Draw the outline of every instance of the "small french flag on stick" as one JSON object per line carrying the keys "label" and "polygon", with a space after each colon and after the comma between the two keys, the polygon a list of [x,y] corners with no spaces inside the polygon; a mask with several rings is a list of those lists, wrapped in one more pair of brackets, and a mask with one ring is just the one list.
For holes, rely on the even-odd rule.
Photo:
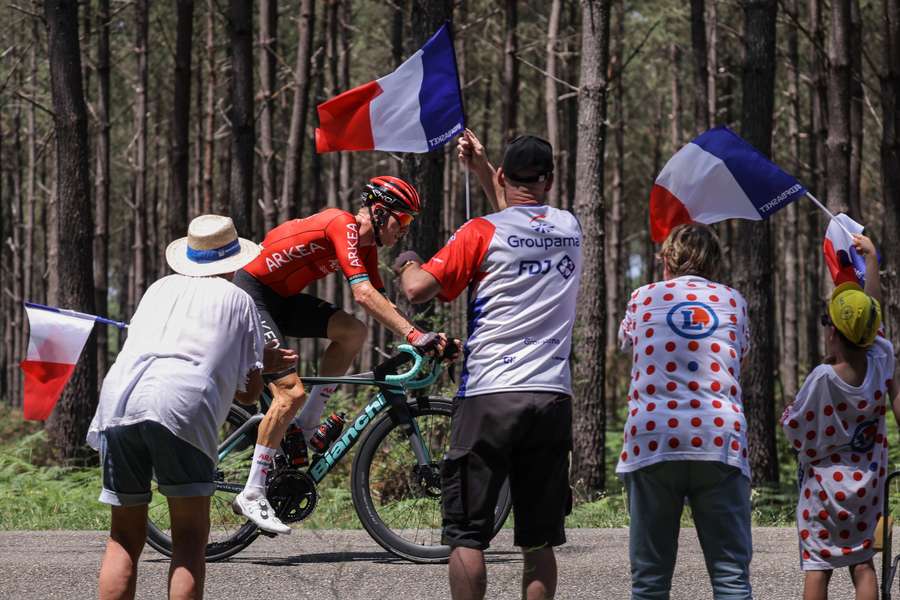
{"label": "small french flag on stick", "polygon": [[373,150],[424,153],[444,145],[466,127],[455,55],[449,23],[440,28],[421,48],[393,72],[383,77],[347,91],[317,106],[320,124],[315,132],[317,152]]}
{"label": "small french flag on stick", "polygon": [[29,420],[46,420],[52,412],[73,372],[86,342],[96,322],[124,328],[127,324],[79,312],[26,302],[25,309],[30,324],[30,334],[26,357],[20,364],[24,377],[24,388],[23,417]]}
{"label": "small french flag on stick", "polygon": [[721,126],[707,131],[680,149],[666,164],[655,181],[650,198],[650,218],[651,236],[654,242],[661,243],[675,226],[683,223],[694,222],[709,224],[732,218],[759,220],[765,219],[807,192],[806,188],[727,127]]}
{"label": "small french flag on stick", "polygon": [[835,286],[848,282],[858,283],[861,287],[865,287],[865,273],[866,269],[865,260],[854,248],[852,235],[863,233],[864,227],[844,213],[838,213],[828,224],[823,244],[823,251],[826,263]]}

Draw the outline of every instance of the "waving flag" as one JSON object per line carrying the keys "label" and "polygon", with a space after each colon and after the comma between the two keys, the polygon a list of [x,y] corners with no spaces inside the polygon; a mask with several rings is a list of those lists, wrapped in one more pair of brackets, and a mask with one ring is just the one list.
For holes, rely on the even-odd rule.
{"label": "waving flag", "polygon": [[865,259],[859,255],[853,245],[851,234],[863,233],[864,227],[845,214],[839,213],[829,222],[823,244],[823,250],[827,267],[836,286],[846,282],[854,282],[865,287]]}
{"label": "waving flag", "polygon": [[680,149],[666,164],[655,181],[650,198],[650,216],[651,238],[658,243],[664,241],[671,229],[677,225],[693,221],[708,224],[732,218],[763,220],[808,191],[795,178],[783,171],[752,146],[726,127],[722,126],[707,131]]}
{"label": "waving flag", "polygon": [[381,78],[345,92],[319,105],[317,109],[320,123],[315,133],[317,152],[321,153],[341,150],[380,150],[425,153],[443,145],[464,129],[465,122],[454,49],[449,24],[445,24],[428,40],[426,44],[393,72]]}
{"label": "waving flag", "polygon": [[24,374],[24,418],[34,420],[46,420],[50,415],[73,371],[83,348],[94,326],[94,321],[26,304],[25,308],[30,324],[30,334],[26,358],[20,364]]}

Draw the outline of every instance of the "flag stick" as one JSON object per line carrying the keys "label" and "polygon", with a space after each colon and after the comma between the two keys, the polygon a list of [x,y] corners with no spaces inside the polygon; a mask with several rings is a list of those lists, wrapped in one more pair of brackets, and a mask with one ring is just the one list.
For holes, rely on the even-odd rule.
{"label": "flag stick", "polygon": [[814,204],[828,215],[830,219],[834,220],[841,228],[846,234],[852,238],[854,234],[849,231],[843,224],[840,220],[836,220],[834,214],[830,211],[819,201],[812,194],[807,191],[806,195]]}
{"label": "flag stick", "polygon": [[470,220],[471,216],[470,211],[471,211],[470,202],[470,188],[469,169],[467,166],[465,169],[465,199],[466,217],[466,221]]}
{"label": "flag stick", "polygon": [[98,316],[67,309],[63,309],[26,301],[24,305],[30,308],[35,308],[63,314],[74,317],[94,321],[102,324],[111,325],[123,329],[127,328],[129,324],[122,322],[113,320]]}

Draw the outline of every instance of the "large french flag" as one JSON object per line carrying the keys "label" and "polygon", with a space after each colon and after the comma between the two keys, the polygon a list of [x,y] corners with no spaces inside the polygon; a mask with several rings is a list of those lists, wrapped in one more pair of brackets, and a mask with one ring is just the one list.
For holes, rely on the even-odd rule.
{"label": "large french flag", "polygon": [[53,309],[25,306],[30,326],[30,334],[26,358],[20,364],[24,374],[24,418],[32,420],[45,420],[49,417],[72,373],[84,346],[94,326],[94,320],[71,316]]}
{"label": "large french flag", "polygon": [[861,287],[865,287],[865,259],[858,254],[853,244],[852,235],[863,233],[864,227],[843,213],[839,213],[830,220],[823,243],[823,251],[826,263],[835,286],[848,282],[858,283]]}
{"label": "large french flag", "polygon": [[464,129],[465,122],[458,74],[450,27],[447,22],[421,48],[393,72],[381,78],[345,92],[317,106],[320,125],[315,131],[317,152],[373,150],[425,153],[443,145]]}
{"label": "large french flag", "polygon": [[693,221],[708,224],[732,218],[762,220],[807,192],[795,178],[783,171],[752,146],[728,128],[721,125],[705,132],[679,150],[666,164],[655,181],[650,198],[650,216],[651,238],[658,243],[664,241],[671,229],[677,225]]}

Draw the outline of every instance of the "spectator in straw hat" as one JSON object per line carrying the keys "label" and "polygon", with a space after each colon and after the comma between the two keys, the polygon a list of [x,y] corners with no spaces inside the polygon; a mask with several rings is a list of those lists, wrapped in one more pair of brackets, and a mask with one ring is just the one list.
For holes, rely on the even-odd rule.
{"label": "spectator in straw hat", "polygon": [[171,518],[173,553],[168,583],[170,598],[202,598],[205,569],[205,551],[209,530],[209,498],[213,493],[218,428],[225,422],[232,399],[253,404],[262,388],[262,368],[283,369],[297,361],[294,351],[265,348],[259,318],[251,297],[230,282],[232,274],[259,254],[259,246],[238,236],[231,218],[205,214],[191,221],[187,237],[172,242],[166,250],[167,262],[176,273],[156,281],[145,293],[129,325],[129,335],[103,383],[98,407],[87,437],[89,444],[100,451],[103,476],[101,502],[111,505],[110,533],[99,576],[99,595],[102,599],[135,597],[137,564],[145,541],[151,478],[154,474],[161,493],[167,497]]}

